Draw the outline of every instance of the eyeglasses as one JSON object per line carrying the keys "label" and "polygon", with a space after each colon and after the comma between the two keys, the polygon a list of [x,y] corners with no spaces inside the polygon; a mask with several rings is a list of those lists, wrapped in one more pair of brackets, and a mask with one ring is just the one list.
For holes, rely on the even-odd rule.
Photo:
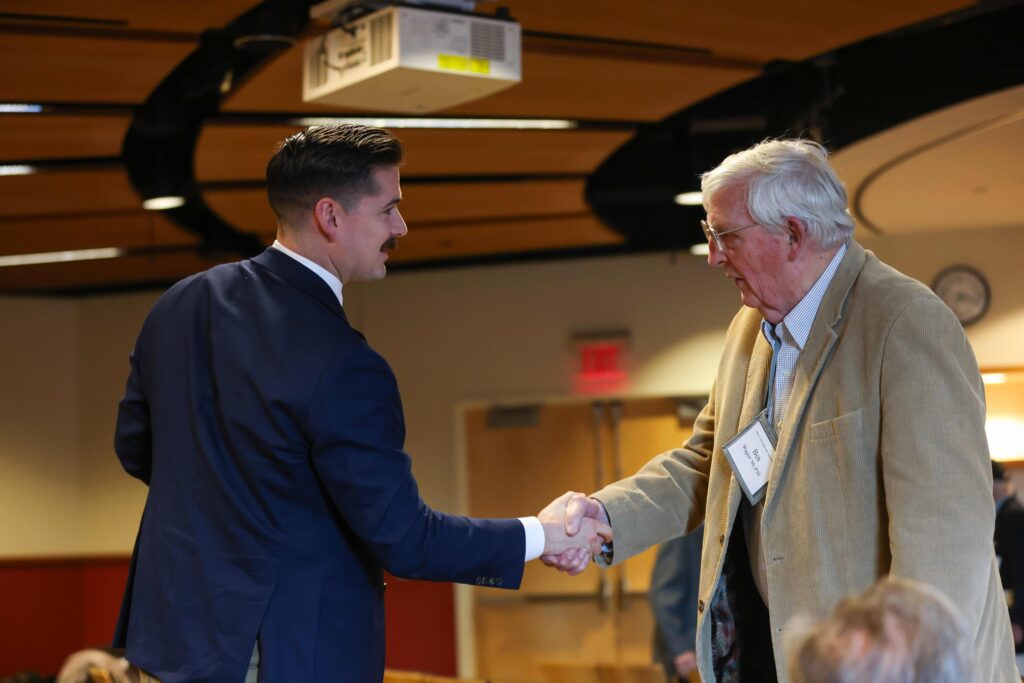
{"label": "eyeglasses", "polygon": [[705,220],[701,220],[700,224],[705,236],[709,243],[713,240],[717,249],[721,251],[725,249],[722,239],[726,235],[741,231],[757,225],[757,223],[753,223],[744,226],[723,231],[718,231]]}

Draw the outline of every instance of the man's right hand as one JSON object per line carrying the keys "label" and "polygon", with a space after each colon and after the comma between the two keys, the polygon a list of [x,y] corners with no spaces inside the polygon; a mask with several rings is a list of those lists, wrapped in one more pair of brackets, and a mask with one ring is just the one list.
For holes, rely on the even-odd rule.
{"label": "man's right hand", "polygon": [[[545,528],[546,542],[544,552],[540,559],[547,565],[574,575],[582,572],[589,564],[591,557],[600,553],[602,542],[612,540],[613,534],[606,511],[598,501],[588,498],[584,494],[570,491],[562,495],[546,507],[538,516]],[[574,546],[559,550],[555,542],[548,546],[547,538],[558,539],[562,533],[566,539],[580,536],[579,541]],[[549,530],[549,523],[553,525]]]}

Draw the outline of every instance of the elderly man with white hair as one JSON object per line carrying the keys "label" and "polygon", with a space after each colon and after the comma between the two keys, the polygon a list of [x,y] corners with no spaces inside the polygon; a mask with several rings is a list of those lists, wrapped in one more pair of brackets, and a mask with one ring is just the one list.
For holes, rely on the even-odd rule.
{"label": "elderly man with white hair", "polygon": [[[584,516],[611,522],[615,544],[599,557],[602,564],[619,563],[647,547],[705,524],[697,644],[700,675],[706,683],[787,681],[782,645],[784,626],[796,612],[826,615],[842,597],[859,593],[886,574],[914,579],[941,589],[966,616],[981,679],[989,683],[1019,683],[1006,611],[991,542],[994,516],[982,384],[973,352],[955,316],[927,287],[886,265],[852,239],[853,226],[844,189],[821,146],[808,140],[769,140],[732,155],[702,178],[710,262],[735,284],[744,305],[730,323],[711,396],[687,444],[657,456],[633,476],[590,495],[569,497],[565,510],[567,531],[572,532]],[[581,571],[589,557],[573,550],[544,560],[570,573]]]}
{"label": "elderly man with white hair", "polygon": [[972,639],[964,619],[948,599],[932,587],[905,579],[890,576],[880,580],[862,595],[840,601],[832,615],[824,621],[793,624],[794,635],[787,642],[792,683],[975,683]]}

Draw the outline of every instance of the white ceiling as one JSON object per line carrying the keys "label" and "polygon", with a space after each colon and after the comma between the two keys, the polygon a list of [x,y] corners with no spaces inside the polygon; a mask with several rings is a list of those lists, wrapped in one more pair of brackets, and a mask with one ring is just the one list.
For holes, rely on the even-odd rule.
{"label": "white ceiling", "polygon": [[1018,86],[925,115],[839,150],[832,158],[846,186],[859,230],[885,235],[979,228],[1024,227],[1024,86]]}

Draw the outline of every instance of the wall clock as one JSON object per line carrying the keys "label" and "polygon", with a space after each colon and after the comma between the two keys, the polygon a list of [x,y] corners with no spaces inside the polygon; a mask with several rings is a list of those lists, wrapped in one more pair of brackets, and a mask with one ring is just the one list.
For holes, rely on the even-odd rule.
{"label": "wall clock", "polygon": [[954,313],[963,326],[967,326],[980,320],[988,310],[991,294],[987,281],[979,271],[966,265],[954,265],[943,270],[935,278],[932,289]]}

